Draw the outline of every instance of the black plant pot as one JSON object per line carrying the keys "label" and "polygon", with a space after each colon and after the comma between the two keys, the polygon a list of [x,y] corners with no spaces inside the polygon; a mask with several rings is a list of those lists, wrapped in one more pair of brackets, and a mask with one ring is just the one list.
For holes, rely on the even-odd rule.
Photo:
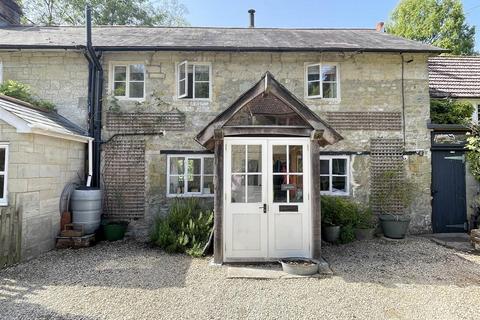
{"label": "black plant pot", "polygon": [[401,239],[405,238],[411,219],[408,215],[397,215],[383,214],[379,216],[380,223],[382,227],[383,233],[385,237],[395,239]]}
{"label": "black plant pot", "polygon": [[375,234],[375,228],[356,228],[354,231],[356,239],[357,240],[361,241],[362,240],[370,240],[374,238]]}
{"label": "black plant pot", "polygon": [[340,233],[340,226],[323,226],[322,231],[323,239],[328,242],[333,243],[338,241]]}

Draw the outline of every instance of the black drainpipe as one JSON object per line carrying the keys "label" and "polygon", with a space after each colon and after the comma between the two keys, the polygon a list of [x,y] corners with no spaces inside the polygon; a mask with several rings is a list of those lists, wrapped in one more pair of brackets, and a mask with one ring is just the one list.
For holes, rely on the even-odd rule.
{"label": "black drainpipe", "polygon": [[93,151],[93,166],[92,187],[100,187],[101,147],[102,106],[103,76],[103,69],[98,57],[92,45],[92,33],[91,10],[90,6],[86,6],[85,12],[86,18],[86,50],[85,55],[89,63],[89,86],[88,91],[89,125],[89,135],[94,138]]}

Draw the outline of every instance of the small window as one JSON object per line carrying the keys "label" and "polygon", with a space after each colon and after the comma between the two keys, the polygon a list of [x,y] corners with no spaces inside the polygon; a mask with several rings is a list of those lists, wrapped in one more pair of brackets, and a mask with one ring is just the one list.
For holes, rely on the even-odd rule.
{"label": "small window", "polygon": [[214,159],[212,155],[169,155],[167,160],[168,164],[168,173],[167,194],[170,196],[213,196],[214,190],[213,184],[214,178]]}
{"label": "small window", "polygon": [[186,61],[178,64],[177,71],[177,82],[178,98],[183,99],[210,99],[211,79],[211,69],[209,64],[199,63],[190,63]]}
{"label": "small window", "polygon": [[135,99],[143,99],[145,96],[145,66],[142,64],[127,64],[123,65],[113,65],[113,84],[112,88],[114,96],[118,98]]}
{"label": "small window", "polygon": [[5,207],[8,203],[7,191],[8,177],[8,145],[2,144],[4,145],[0,145],[0,205]]}
{"label": "small window", "polygon": [[338,98],[338,69],[337,65],[333,64],[314,64],[312,65],[308,65],[306,69],[306,94],[308,98],[318,98],[333,99]]}
{"label": "small window", "polygon": [[322,194],[333,195],[349,195],[349,158],[346,156],[320,156],[320,189]]}

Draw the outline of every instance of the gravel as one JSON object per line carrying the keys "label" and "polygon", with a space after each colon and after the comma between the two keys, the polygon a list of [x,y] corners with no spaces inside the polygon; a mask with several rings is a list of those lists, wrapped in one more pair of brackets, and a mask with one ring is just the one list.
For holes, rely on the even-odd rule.
{"label": "gravel", "polygon": [[169,255],[147,245],[131,241],[99,244],[93,248],[53,251],[37,259],[0,271],[0,319],[240,319],[272,319],[276,318],[303,319],[323,318],[336,319],[480,319],[480,256],[458,252],[438,245],[420,236],[400,241],[372,240],[340,246],[324,246],[324,255],[335,273],[332,277],[320,278],[262,280],[246,279],[226,279],[226,268],[209,266],[210,259],[193,259],[183,255]]}

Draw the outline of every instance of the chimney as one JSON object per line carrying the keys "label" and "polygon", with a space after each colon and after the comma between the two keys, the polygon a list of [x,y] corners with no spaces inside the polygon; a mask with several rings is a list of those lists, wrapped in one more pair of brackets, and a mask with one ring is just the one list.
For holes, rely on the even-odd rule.
{"label": "chimney", "polygon": [[377,32],[382,32],[384,27],[384,22],[381,21],[376,24],[376,28],[375,28]]}
{"label": "chimney", "polygon": [[20,6],[19,6],[15,0],[1,0],[0,3],[0,26],[15,25],[19,25],[20,23],[20,19],[22,15],[22,11]]}
{"label": "chimney", "polygon": [[256,27],[255,26],[255,18],[254,13],[255,15],[255,11],[254,9],[249,9],[251,10],[248,10],[249,15],[250,13],[250,23],[249,27],[252,28]]}

